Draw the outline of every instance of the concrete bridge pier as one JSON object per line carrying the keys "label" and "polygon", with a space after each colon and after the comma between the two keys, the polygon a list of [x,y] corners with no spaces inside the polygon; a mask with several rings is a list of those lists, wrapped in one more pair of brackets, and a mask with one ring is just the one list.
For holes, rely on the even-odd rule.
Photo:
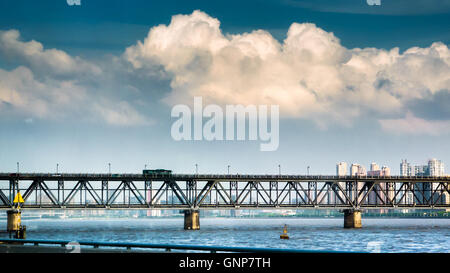
{"label": "concrete bridge pier", "polygon": [[10,232],[16,232],[20,230],[21,224],[21,213],[19,210],[15,209],[12,209],[7,211],[7,231]]}
{"label": "concrete bridge pier", "polygon": [[12,209],[7,211],[7,232],[9,233],[10,237],[12,236],[16,239],[26,239],[26,226],[21,225],[21,211],[18,209]]}
{"label": "concrete bridge pier", "polygon": [[356,210],[350,209],[348,210],[344,210],[344,228],[360,228],[362,227],[361,216],[361,212],[360,210]]}
{"label": "concrete bridge pier", "polygon": [[199,212],[198,210],[185,210],[184,213],[184,229],[187,230],[198,230],[200,229]]}

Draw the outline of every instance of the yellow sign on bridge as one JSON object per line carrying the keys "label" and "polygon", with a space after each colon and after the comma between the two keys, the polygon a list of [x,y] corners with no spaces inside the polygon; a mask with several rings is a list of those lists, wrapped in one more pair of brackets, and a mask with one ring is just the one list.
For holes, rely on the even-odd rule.
{"label": "yellow sign on bridge", "polygon": [[15,197],[13,203],[23,203],[25,202],[21,194],[19,193],[21,192],[18,192]]}

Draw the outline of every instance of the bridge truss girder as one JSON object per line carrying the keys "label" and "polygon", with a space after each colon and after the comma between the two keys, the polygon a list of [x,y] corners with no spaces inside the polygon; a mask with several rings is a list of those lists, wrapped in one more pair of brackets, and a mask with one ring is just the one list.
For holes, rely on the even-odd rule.
{"label": "bridge truss girder", "polygon": [[450,208],[449,198],[450,194],[449,182],[445,181],[427,182],[387,180],[365,180],[357,179],[346,181],[339,180],[313,181],[297,180],[276,181],[255,179],[249,180],[199,179],[192,178],[183,180],[168,177],[156,179],[135,180],[131,179],[113,180],[90,180],[87,176],[82,179],[74,180],[37,178],[30,180],[13,179],[5,181],[0,180],[0,208],[8,209],[14,205],[12,201],[16,193],[20,191],[25,201],[22,208],[53,209],[87,208],[92,209],[110,208],[165,209],[221,209],[252,208],[269,209],[274,208],[297,209],[320,208],[327,209],[367,209],[384,208],[388,209],[403,208]]}

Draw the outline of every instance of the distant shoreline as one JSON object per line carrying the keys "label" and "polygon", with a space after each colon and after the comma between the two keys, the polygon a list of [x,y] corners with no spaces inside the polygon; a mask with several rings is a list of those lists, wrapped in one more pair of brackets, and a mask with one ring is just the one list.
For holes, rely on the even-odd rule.
{"label": "distant shoreline", "polygon": [[[21,221],[46,220],[127,220],[134,219],[138,220],[149,219],[182,219],[184,216],[177,216],[164,216],[142,217],[90,217],[92,216],[84,217],[68,217],[64,218],[56,217],[23,217]],[[276,216],[243,216],[235,217],[213,216],[204,216],[203,219],[342,219],[338,216]],[[363,219],[428,219],[450,219],[450,216],[424,216],[420,217],[416,216],[384,216],[368,215],[363,217]],[[6,216],[5,218],[1,217],[0,221],[6,221]]]}

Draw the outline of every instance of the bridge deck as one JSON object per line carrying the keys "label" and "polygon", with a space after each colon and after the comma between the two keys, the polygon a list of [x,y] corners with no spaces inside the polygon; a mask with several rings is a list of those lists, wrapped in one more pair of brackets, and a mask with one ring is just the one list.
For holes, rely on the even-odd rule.
{"label": "bridge deck", "polygon": [[101,173],[97,174],[93,173],[63,173],[59,174],[55,173],[0,173],[0,181],[13,179],[28,180],[42,179],[52,181],[64,180],[69,181],[85,180],[94,181],[100,181],[104,180],[115,181],[127,180],[140,181],[146,181],[150,179],[157,180],[166,180],[168,179],[181,181],[196,180],[247,181],[332,181],[352,181],[359,180],[363,181],[367,180],[378,181],[406,181],[429,182],[450,182],[450,176],[433,177],[429,176],[344,176],[322,175],[256,175],[234,174],[173,174],[169,175],[161,174],[151,174],[147,175],[139,174],[105,174]]}
{"label": "bridge deck", "polygon": [[14,173],[0,173],[0,209],[6,209],[15,206],[14,199],[20,191],[25,202],[21,207],[32,209],[204,209],[324,209],[393,209],[410,208],[419,209],[450,208],[450,177],[400,176],[380,176],[276,175],[172,174],[132,174]]}

